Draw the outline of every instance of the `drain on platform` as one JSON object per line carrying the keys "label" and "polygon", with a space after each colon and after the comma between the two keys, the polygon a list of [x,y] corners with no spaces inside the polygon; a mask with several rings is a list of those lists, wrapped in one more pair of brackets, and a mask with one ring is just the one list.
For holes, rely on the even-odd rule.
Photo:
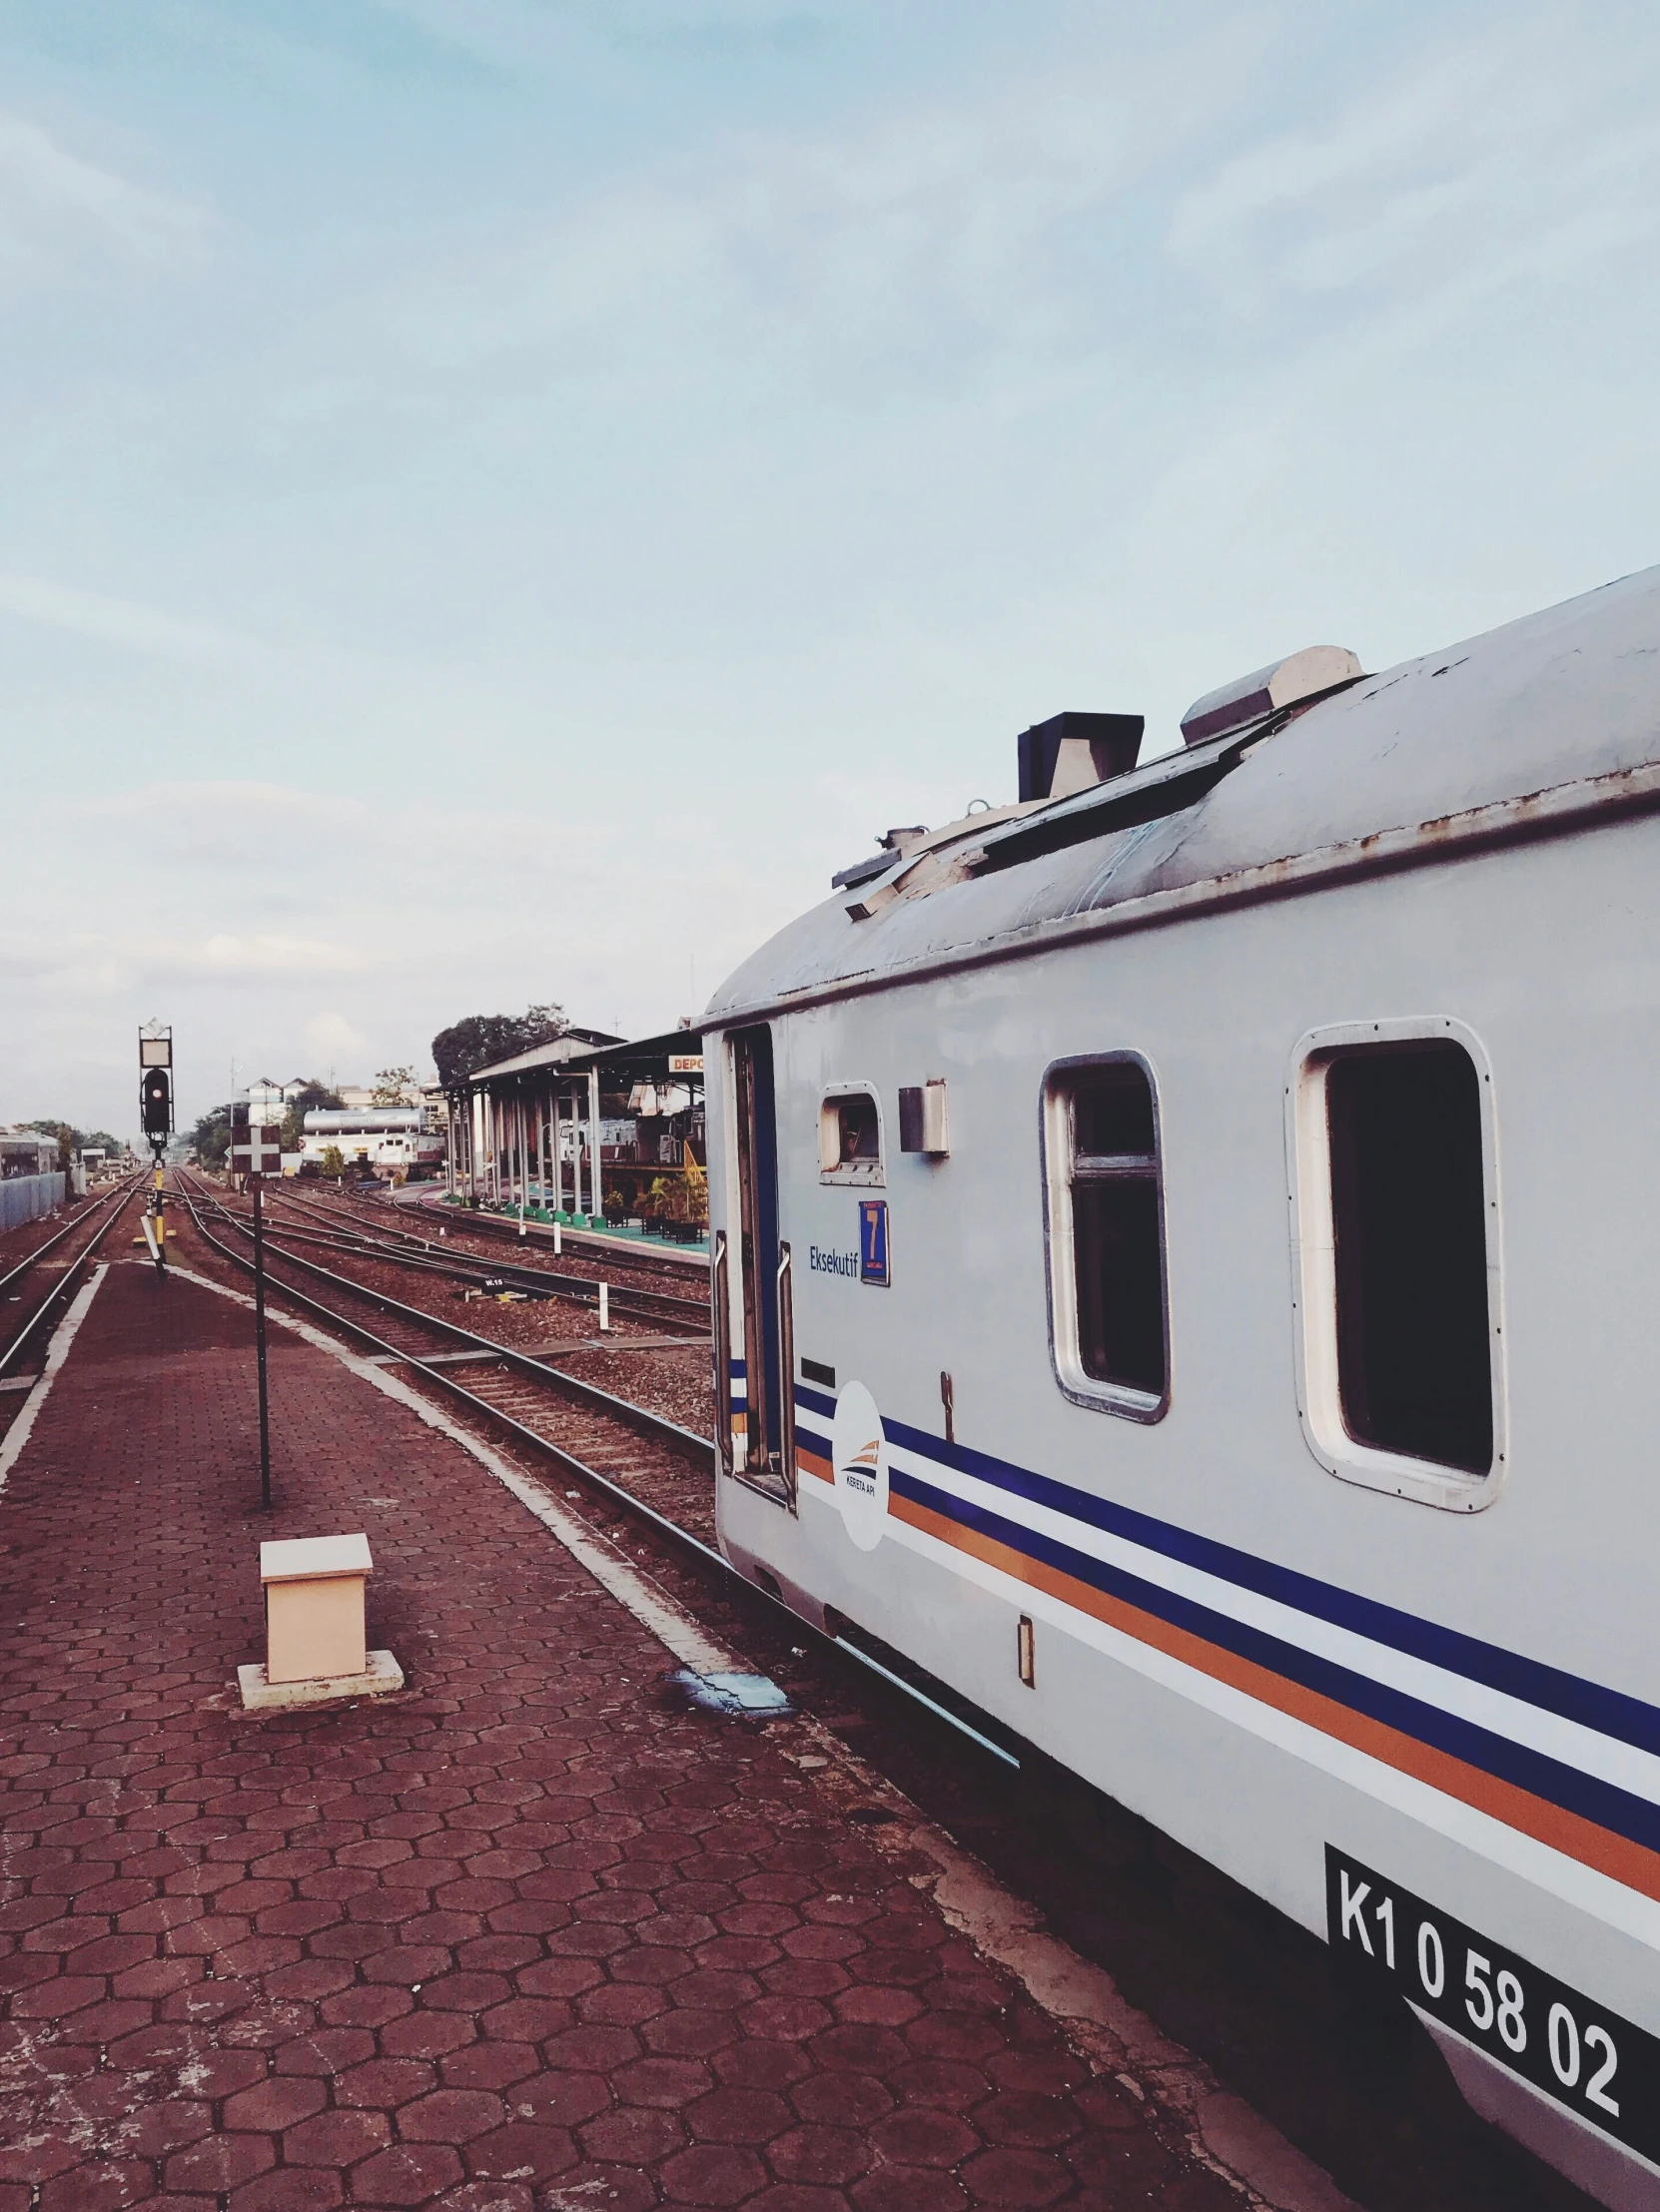
{"label": "drain on platform", "polygon": [[752,1674],[719,1672],[706,1674],[683,1668],[667,1678],[672,1689],[692,1708],[736,1716],[768,1718],[789,1715],[793,1710],[787,1694],[766,1677]]}

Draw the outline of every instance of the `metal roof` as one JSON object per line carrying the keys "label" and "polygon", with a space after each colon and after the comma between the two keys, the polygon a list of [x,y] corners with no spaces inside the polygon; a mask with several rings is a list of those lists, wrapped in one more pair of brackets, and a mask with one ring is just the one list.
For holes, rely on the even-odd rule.
{"label": "metal roof", "polygon": [[473,1071],[465,1080],[470,1086],[492,1079],[560,1065],[582,1055],[587,1048],[622,1043],[621,1039],[602,1032],[580,1029],[569,1029],[556,1038],[523,1053]]}
{"label": "metal roof", "polygon": [[608,1044],[572,1062],[572,1072],[608,1072],[643,1079],[668,1076],[668,1059],[674,1055],[701,1056],[702,1036],[698,1030],[678,1029],[652,1038]]}
{"label": "metal roof", "polygon": [[1247,729],[1165,758],[997,829],[970,820],[916,864],[819,904],[758,949],[713,995],[704,1027],[927,976],[1250,899],[1287,895],[1355,871],[1414,865],[1478,842],[1561,829],[1610,807],[1660,806],[1660,568],[1652,568],[1475,638],[1403,662],[1304,707],[1290,706]]}

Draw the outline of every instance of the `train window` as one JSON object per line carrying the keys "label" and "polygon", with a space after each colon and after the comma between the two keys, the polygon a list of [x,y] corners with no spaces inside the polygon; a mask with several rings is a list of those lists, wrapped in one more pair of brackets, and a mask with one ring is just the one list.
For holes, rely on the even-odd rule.
{"label": "train window", "polygon": [[821,1181],[879,1185],[884,1182],[881,1119],[878,1102],[873,1088],[846,1086],[824,1095],[820,1111],[820,1155]]}
{"label": "train window", "polygon": [[1073,1398],[1143,1420],[1159,1418],[1168,1403],[1169,1365],[1161,1161],[1155,1094],[1150,1072],[1137,1058],[1061,1063],[1046,1082],[1044,1130],[1051,1266],[1052,1343],[1058,1380]]}
{"label": "train window", "polygon": [[1468,1054],[1455,1044],[1422,1043],[1342,1056],[1332,1063],[1326,1081],[1334,1241],[1338,1385],[1345,1426],[1358,1442],[1481,1475],[1492,1465],[1492,1425],[1479,1081]]}
{"label": "train window", "polygon": [[1292,1096],[1293,1225],[1298,1270],[1300,1380],[1305,1434],[1334,1473],[1426,1502],[1470,1509],[1485,1502],[1504,1466],[1502,1328],[1498,1305],[1498,1210],[1491,1127],[1491,1079],[1478,1043],[1458,1025],[1446,1021],[1349,1026],[1302,1041]]}

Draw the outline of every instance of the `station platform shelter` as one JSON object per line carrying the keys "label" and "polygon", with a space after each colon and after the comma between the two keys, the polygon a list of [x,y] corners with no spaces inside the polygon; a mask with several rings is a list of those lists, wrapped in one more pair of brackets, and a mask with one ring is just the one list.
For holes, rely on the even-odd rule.
{"label": "station platform shelter", "polygon": [[635,1238],[655,1235],[700,1249],[707,1248],[706,1141],[701,1035],[682,1029],[634,1042],[577,1031],[473,1073],[451,1106],[448,1194],[478,1206]]}

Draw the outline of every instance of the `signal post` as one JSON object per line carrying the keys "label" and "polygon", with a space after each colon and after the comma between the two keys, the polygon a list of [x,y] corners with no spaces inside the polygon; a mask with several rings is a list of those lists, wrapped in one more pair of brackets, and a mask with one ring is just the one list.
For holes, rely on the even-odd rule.
{"label": "signal post", "polygon": [[175,1124],[172,1080],[173,1056],[171,1027],[153,1021],[139,1031],[141,1124],[154,1157],[154,1185],[150,1205],[140,1222],[159,1272],[166,1274],[166,1228],[163,1154]]}

